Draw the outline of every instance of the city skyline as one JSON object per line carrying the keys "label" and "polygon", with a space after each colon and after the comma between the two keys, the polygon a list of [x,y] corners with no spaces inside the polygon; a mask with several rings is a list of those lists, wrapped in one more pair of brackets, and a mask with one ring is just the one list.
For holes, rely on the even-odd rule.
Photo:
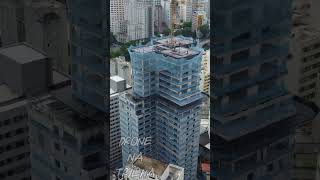
{"label": "city skyline", "polygon": [[185,180],[320,180],[320,40],[320,0],[262,0],[256,1],[226,0],[15,0],[0,0],[0,180],[7,180]]}

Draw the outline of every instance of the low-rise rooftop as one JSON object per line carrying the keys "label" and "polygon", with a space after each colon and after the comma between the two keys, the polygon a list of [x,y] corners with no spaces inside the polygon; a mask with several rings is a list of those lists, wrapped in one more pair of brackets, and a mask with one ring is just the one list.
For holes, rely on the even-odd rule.
{"label": "low-rise rooftop", "polygon": [[154,40],[152,44],[140,47],[133,48],[132,52],[133,51],[139,53],[149,53],[154,52],[165,55],[165,56],[169,56],[176,59],[189,58],[198,55],[200,52],[189,47],[194,43],[191,38],[175,37],[168,37],[166,38],[165,38]]}
{"label": "low-rise rooftop", "polygon": [[166,169],[168,165],[168,164],[165,163],[155,159],[147,157],[148,156],[144,156],[143,155],[142,160],[138,159],[133,163],[133,165],[141,169],[147,171],[151,171],[152,169],[157,176],[162,176],[162,175]]}
{"label": "low-rise rooftop", "polygon": [[49,94],[37,97],[31,98],[30,102],[32,110],[38,113],[46,115],[49,117],[55,117],[55,119],[61,122],[67,126],[75,129],[79,131],[84,131],[96,127],[103,126],[103,121],[105,117],[103,114],[100,114],[92,108],[88,106],[84,106],[74,98],[72,98],[71,89],[70,87],[67,87],[54,91]]}
{"label": "low-rise rooftop", "polygon": [[23,44],[15,44],[11,46],[4,47],[0,49],[0,54],[9,58],[15,61],[20,64],[30,63],[31,62],[37,60],[45,59],[46,58],[45,54],[41,53],[37,50],[36,50],[27,44],[21,43]]}

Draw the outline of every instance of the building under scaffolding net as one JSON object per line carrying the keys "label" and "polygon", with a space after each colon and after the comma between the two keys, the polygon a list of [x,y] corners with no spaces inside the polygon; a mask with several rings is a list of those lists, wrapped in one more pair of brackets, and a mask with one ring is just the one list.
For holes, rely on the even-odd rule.
{"label": "building under scaffolding net", "polygon": [[123,146],[123,162],[125,163],[129,155],[141,152],[153,158],[163,161],[167,163],[171,163],[184,168],[185,180],[192,180],[196,178],[200,130],[200,112],[202,97],[199,87],[201,64],[203,50],[197,46],[193,39],[180,36],[176,37],[166,37],[158,39],[153,39],[149,44],[144,46],[130,47],[129,50],[132,62],[132,70],[133,92],[120,96],[120,113],[121,135],[124,137],[152,137],[152,145],[137,147]]}

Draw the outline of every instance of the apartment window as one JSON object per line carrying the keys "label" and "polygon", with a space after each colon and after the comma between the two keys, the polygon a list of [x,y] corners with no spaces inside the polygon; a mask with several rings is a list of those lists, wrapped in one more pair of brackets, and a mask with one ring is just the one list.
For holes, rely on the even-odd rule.
{"label": "apartment window", "polygon": [[244,88],[242,89],[241,89],[235,92],[229,94],[230,102],[231,104],[233,101],[237,101],[247,97],[247,90],[248,89]]}
{"label": "apartment window", "polygon": [[57,126],[53,126],[53,128],[54,134],[59,135],[59,130]]}
{"label": "apartment window", "polygon": [[312,83],[312,84],[307,85],[300,88],[299,91],[300,92],[302,92],[307,91],[316,87],[316,83]]}
{"label": "apartment window", "polygon": [[311,93],[307,95],[302,97],[303,98],[308,100],[314,98],[315,97],[315,93],[313,93],[315,92]]}
{"label": "apartment window", "polygon": [[274,168],[273,163],[270,163],[267,167],[267,171],[270,172],[272,172]]}
{"label": "apartment window", "polygon": [[250,19],[252,16],[251,9],[247,8],[248,9],[243,9],[236,11],[233,12],[232,17],[232,23],[235,29],[236,28],[238,27],[236,26],[240,26],[244,24],[250,24],[251,21],[252,23],[252,19]]}
{"label": "apartment window", "polygon": [[247,176],[247,180],[253,180],[254,178],[254,173],[249,173]]}
{"label": "apartment window", "polygon": [[231,83],[239,81],[246,80],[248,77],[248,70],[246,70],[236,73],[232,74],[230,77],[230,81]]}
{"label": "apartment window", "polygon": [[314,73],[310,75],[302,78],[298,81],[301,83],[305,83],[311,80],[313,80],[317,78],[317,73]]}
{"label": "apartment window", "polygon": [[213,57],[213,64],[217,64],[218,65],[223,64],[223,59],[225,58],[221,57],[215,57],[217,56]]}
{"label": "apartment window", "polygon": [[44,137],[41,133],[38,134],[38,138],[39,144],[41,149],[43,150],[45,146]]}
{"label": "apartment window", "polygon": [[248,59],[248,58],[250,55],[250,51],[249,49],[245,49],[247,50],[240,51],[236,53],[232,54],[231,58],[231,62],[235,62],[244,60]]}
{"label": "apartment window", "polygon": [[16,144],[16,148],[19,148],[25,145],[25,144],[24,140],[19,140],[21,141],[17,141]]}
{"label": "apartment window", "polygon": [[61,150],[60,145],[61,144],[55,143],[54,144],[55,150],[60,151]]}
{"label": "apartment window", "polygon": [[282,169],[283,167],[283,162],[281,158],[279,161],[279,168]]}
{"label": "apartment window", "polygon": [[24,129],[22,128],[20,128],[16,130],[16,135],[18,135],[24,133]]}
{"label": "apartment window", "polygon": [[236,37],[232,39],[232,42],[235,43],[250,39],[251,35],[251,33],[249,32],[245,32],[247,33],[243,33]]}
{"label": "apartment window", "polygon": [[60,168],[61,166],[60,162],[57,160],[55,160],[55,164],[57,168]]}
{"label": "apartment window", "polygon": [[24,159],[26,156],[26,154],[24,153],[22,154],[21,154],[16,157],[18,161],[19,160]]}
{"label": "apartment window", "polygon": [[9,125],[10,123],[10,119],[8,119],[4,121],[4,125]]}

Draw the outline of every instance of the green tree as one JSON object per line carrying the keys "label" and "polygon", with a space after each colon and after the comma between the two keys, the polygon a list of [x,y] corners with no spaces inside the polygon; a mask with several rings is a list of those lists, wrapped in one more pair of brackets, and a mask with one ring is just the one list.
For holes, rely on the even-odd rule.
{"label": "green tree", "polygon": [[192,32],[192,28],[190,27],[186,27],[182,29],[181,34],[184,36],[188,37],[192,37],[193,33]]}
{"label": "green tree", "polygon": [[160,37],[160,33],[159,32],[155,32],[155,36],[158,37]]}
{"label": "green tree", "polygon": [[115,58],[121,56],[121,51],[119,50],[115,51],[112,51],[110,52],[111,58]]}
{"label": "green tree", "polygon": [[191,27],[192,27],[192,22],[184,22],[182,26],[182,28]]}
{"label": "green tree", "polygon": [[163,33],[166,37],[167,36],[171,34],[171,29],[167,28],[163,31]]}
{"label": "green tree", "polygon": [[113,44],[118,43],[118,42],[113,34],[114,33],[110,33],[110,43]]}
{"label": "green tree", "polygon": [[210,33],[210,29],[208,24],[204,24],[206,25],[203,25],[199,27],[199,31],[201,32],[202,36],[202,38],[204,38],[208,37]]}

